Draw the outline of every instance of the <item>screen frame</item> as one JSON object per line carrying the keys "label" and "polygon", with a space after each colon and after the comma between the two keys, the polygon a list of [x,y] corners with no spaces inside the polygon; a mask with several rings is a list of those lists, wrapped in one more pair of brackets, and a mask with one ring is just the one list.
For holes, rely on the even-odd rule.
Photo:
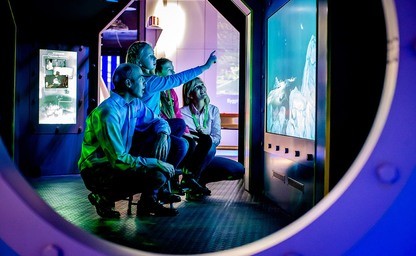
{"label": "screen frame", "polygon": [[[80,46],[68,47],[56,47],[47,45],[44,47],[39,47],[37,50],[38,57],[36,62],[33,62],[34,75],[31,80],[31,91],[30,95],[32,104],[30,106],[30,118],[33,134],[69,134],[73,133],[78,134],[83,131],[84,113],[84,99],[86,84],[86,77],[81,74],[86,70],[82,64],[88,51],[87,47]],[[41,115],[45,110],[41,98],[52,97],[57,97],[60,104],[66,105],[71,104],[72,108],[72,121],[59,121],[53,120],[45,121],[41,121]],[[46,83],[46,78],[51,75],[54,76],[56,69],[64,74],[59,77],[66,79],[66,85],[62,86],[62,84],[54,88],[47,88]],[[64,67],[56,66],[51,70],[47,70],[47,59],[64,62]],[[55,115],[59,115],[62,111]]]}

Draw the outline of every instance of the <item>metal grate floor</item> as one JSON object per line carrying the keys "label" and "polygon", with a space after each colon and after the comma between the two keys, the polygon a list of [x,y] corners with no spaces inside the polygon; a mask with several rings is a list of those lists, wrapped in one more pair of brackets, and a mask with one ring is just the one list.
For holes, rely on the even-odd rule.
{"label": "metal grate floor", "polygon": [[[69,222],[103,239],[126,246],[147,252],[182,255],[189,254],[198,254],[222,251],[245,245],[267,236],[279,230],[289,224],[292,220],[275,205],[267,201],[254,197],[244,189],[244,180],[214,182],[206,185],[212,190],[212,195],[207,197],[201,202],[186,201],[185,196],[182,196],[182,201],[173,205],[180,211],[179,216],[171,217],[136,217],[134,205],[133,215],[127,215],[127,201],[118,201],[115,206],[121,214],[121,218],[117,220],[108,220],[102,219],[96,214],[95,209],[89,202],[87,198],[89,192],[85,187],[79,175],[45,177],[29,180],[35,190],[53,209]],[[140,195],[136,195],[134,200],[138,199]]]}

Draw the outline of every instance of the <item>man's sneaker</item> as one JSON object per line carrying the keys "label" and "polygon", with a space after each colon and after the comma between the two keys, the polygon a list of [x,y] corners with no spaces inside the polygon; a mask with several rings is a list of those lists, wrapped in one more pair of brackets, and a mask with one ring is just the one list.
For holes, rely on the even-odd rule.
{"label": "man's sneaker", "polygon": [[137,205],[137,210],[136,215],[139,216],[175,216],[179,214],[178,210],[173,208],[167,208],[162,205],[154,200],[140,200]]}
{"label": "man's sneaker", "polygon": [[104,218],[119,218],[121,214],[117,211],[113,210],[112,203],[108,202],[104,197],[98,194],[91,193],[87,196],[91,204],[95,206],[97,214],[101,217]]}

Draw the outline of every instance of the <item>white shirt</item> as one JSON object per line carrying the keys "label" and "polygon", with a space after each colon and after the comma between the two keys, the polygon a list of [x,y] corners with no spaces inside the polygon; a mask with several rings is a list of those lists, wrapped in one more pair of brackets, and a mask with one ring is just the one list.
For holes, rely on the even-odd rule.
{"label": "white shirt", "polygon": [[[190,131],[197,131],[197,125],[199,125],[202,130],[204,134],[209,134],[211,138],[214,145],[217,146],[221,143],[221,122],[219,108],[211,104],[208,105],[208,115],[206,118],[204,111],[200,112],[191,104],[190,105],[182,107],[180,110],[182,114],[182,118],[183,118]],[[204,120],[207,120],[206,125],[204,128]],[[200,123],[198,123],[194,123],[194,116],[196,121]]]}

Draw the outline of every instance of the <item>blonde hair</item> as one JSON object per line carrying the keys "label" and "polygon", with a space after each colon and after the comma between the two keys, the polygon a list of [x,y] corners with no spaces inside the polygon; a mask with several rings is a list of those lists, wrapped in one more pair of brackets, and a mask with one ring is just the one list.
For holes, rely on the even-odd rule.
{"label": "blonde hair", "polygon": [[143,41],[134,41],[129,47],[127,51],[126,58],[126,62],[128,63],[132,63],[138,65],[139,65],[140,60],[144,49],[148,46],[148,47],[152,47],[150,43]]}
{"label": "blonde hair", "polygon": [[[199,77],[197,77],[189,81],[184,84],[182,89],[183,103],[184,106],[187,106],[191,104],[191,100],[189,97],[192,92],[195,91],[196,85],[200,84],[200,83],[204,84],[203,80]],[[210,99],[208,95],[207,96],[205,99],[205,105],[207,105],[210,103]]]}

